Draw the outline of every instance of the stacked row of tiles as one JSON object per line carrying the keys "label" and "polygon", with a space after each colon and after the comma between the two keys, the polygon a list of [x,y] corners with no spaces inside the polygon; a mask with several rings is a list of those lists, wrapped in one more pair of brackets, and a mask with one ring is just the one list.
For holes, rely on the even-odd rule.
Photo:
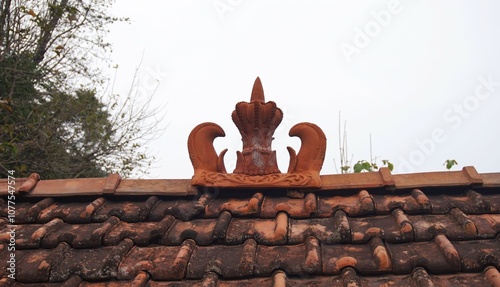
{"label": "stacked row of tiles", "polygon": [[[404,275],[415,274],[415,266],[421,266],[433,273],[477,272],[499,266],[500,250],[497,235],[500,230],[500,195],[489,192],[465,191],[454,196],[428,195],[420,190],[391,195],[376,195],[363,190],[355,194],[345,195],[322,193],[309,193],[300,198],[260,193],[241,194],[237,197],[207,192],[196,198],[164,198],[153,196],[145,198],[102,197],[77,203],[67,203],[63,200],[47,198],[19,204],[17,214],[18,282],[61,282],[69,280],[74,275],[88,281],[112,279],[137,281],[141,272],[146,272],[148,278],[154,281],[187,279],[205,281],[220,277],[234,280],[254,275],[277,282],[284,276],[296,277],[333,275],[339,280],[355,270],[361,274],[400,274]],[[2,230],[0,256],[3,263],[7,254],[8,234]],[[7,228],[6,214],[0,214],[3,227]]]}

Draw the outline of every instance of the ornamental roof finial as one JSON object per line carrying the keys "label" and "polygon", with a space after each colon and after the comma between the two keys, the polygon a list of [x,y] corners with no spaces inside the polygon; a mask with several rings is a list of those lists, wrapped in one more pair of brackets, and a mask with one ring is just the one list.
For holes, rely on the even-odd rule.
{"label": "ornamental roof finial", "polygon": [[257,77],[254,83],[251,95],[251,97],[250,101],[252,102],[254,101],[265,102],[265,98],[263,88],[261,81],[259,77]]}
{"label": "ornamental roof finial", "polygon": [[192,185],[226,187],[295,187],[321,187],[321,182],[319,174],[324,160],[326,148],[326,137],[320,128],[310,123],[300,123],[291,128],[289,135],[300,137],[302,144],[298,154],[289,146],[288,150],[290,155],[290,163],[286,174],[281,173],[277,166],[276,153],[271,146],[274,132],[283,119],[283,113],[273,101],[265,102],[264,92],[260,78],[256,77],[249,102],[238,102],[232,114],[232,118],[242,137],[243,147],[242,151],[237,151],[237,163],[233,174],[227,174],[223,158],[227,148],[217,155],[213,145],[213,140],[217,137],[225,135],[224,130],[215,123],[203,123],[194,128],[188,139],[188,150],[195,172],[192,181]]}

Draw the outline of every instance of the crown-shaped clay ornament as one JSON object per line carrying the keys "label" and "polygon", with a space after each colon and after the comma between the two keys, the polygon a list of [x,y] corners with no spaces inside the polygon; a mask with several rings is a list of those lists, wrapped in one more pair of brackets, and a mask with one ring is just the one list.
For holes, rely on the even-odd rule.
{"label": "crown-shaped clay ornament", "polygon": [[228,149],[224,149],[218,156],[212,143],[216,137],[225,136],[224,130],[218,125],[214,123],[203,123],[195,127],[190,134],[188,140],[188,150],[194,169],[192,184],[197,186],[258,188],[267,187],[296,188],[300,187],[317,188],[321,186],[321,180],[319,174],[324,160],[326,148],[326,138],[322,130],[317,126],[311,123],[300,123],[291,128],[289,135],[299,137],[302,143],[298,155],[292,147],[287,148],[290,155],[290,161],[287,173],[281,173],[277,166],[276,153],[271,147],[274,132],[282,120],[284,114],[273,101],[266,102],[261,82],[257,77],[253,87],[250,102],[238,102],[232,114],[232,118],[242,137],[243,147],[242,151],[237,151],[237,161],[235,171],[231,174],[226,172],[223,158]]}
{"label": "crown-shaped clay ornament", "polygon": [[243,143],[243,152],[237,151],[237,163],[234,173],[238,174],[257,175],[280,173],[276,160],[276,151],[271,150],[271,145],[274,132],[283,119],[283,113],[277,106],[275,102],[270,101],[266,103],[261,82],[257,77],[252,92],[250,102],[238,102],[232,114],[232,119],[241,134]]}

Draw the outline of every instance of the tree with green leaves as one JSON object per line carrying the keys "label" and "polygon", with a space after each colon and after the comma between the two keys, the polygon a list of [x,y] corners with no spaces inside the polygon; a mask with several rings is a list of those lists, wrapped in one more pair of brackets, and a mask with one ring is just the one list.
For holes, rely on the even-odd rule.
{"label": "tree with green leaves", "polygon": [[133,91],[125,98],[111,94],[106,97],[97,91],[106,83],[95,63],[109,58],[110,46],[105,40],[108,26],[117,21],[127,21],[127,19],[114,17],[108,13],[113,1],[109,0],[50,0],[46,1],[14,0],[0,0],[0,177],[7,177],[7,170],[16,170],[16,177],[24,177],[35,171],[45,178],[100,177],[112,172],[118,172],[124,177],[145,173],[152,160],[140,147],[159,134],[160,130],[155,119],[160,110],[149,108],[150,98],[140,104]]}

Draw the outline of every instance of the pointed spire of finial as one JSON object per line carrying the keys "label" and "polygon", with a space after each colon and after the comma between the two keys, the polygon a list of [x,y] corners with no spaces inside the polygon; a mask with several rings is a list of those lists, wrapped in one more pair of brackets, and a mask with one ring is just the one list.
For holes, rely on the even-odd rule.
{"label": "pointed spire of finial", "polygon": [[254,83],[251,96],[250,102],[256,101],[265,102],[264,92],[263,89],[261,81],[259,77],[257,77]]}

